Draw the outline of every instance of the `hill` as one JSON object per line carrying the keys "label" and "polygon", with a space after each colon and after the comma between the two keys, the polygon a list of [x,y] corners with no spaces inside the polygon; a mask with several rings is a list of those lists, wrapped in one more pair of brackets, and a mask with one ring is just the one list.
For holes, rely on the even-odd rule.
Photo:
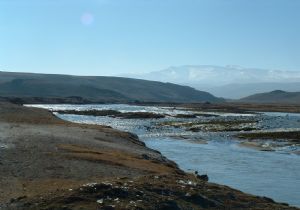
{"label": "hill", "polygon": [[248,83],[244,84],[234,83],[226,85],[213,87],[202,88],[203,91],[207,91],[218,97],[218,96],[233,99],[238,99],[255,94],[267,92],[270,92],[274,90],[281,90],[289,92],[296,92],[300,91],[300,82],[285,82],[287,83],[281,82],[263,82],[261,83]]}
{"label": "hill", "polygon": [[31,98],[32,102],[38,101],[43,102],[55,102],[58,100],[65,99],[75,103],[80,102],[86,103],[89,102],[93,103],[106,102],[130,102],[134,101],[149,102],[183,102],[187,103],[194,102],[221,102],[223,100],[203,91],[199,91],[187,86],[183,86],[170,83],[157,82],[138,79],[134,79],[118,77],[90,76],[77,76],[65,75],[43,74],[22,73],[0,72],[0,97],[8,97],[27,98]]}
{"label": "hill", "polygon": [[260,103],[269,103],[288,104],[300,104],[300,92],[288,92],[280,90],[275,90],[275,91],[264,93],[256,94],[240,99],[239,101],[243,102]]}

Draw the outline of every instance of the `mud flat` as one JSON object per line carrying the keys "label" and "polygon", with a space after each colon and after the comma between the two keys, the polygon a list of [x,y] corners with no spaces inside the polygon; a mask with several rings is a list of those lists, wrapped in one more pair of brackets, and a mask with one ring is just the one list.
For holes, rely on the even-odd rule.
{"label": "mud flat", "polygon": [[136,135],[115,130],[109,127],[78,124],[68,122],[58,119],[51,113],[45,110],[34,108],[27,108],[6,103],[0,103],[0,145],[6,145],[0,148],[0,209],[279,209],[298,209],[284,204],[275,203],[272,199],[246,194],[228,187],[207,182],[206,178],[185,173],[179,169],[175,163],[163,157],[159,152],[149,149],[138,139]]}
{"label": "mud flat", "polygon": [[240,134],[238,136],[239,138],[254,139],[270,139],[280,141],[287,141],[291,143],[295,143],[300,144],[300,131],[276,131],[274,132],[259,132]]}
{"label": "mud flat", "polygon": [[257,130],[257,120],[211,120],[209,121],[198,121],[188,122],[172,121],[164,122],[157,125],[162,126],[172,126],[176,128],[184,128],[188,131],[197,132],[201,131],[210,132],[220,132],[241,131],[248,131]]}
{"label": "mud flat", "polygon": [[122,118],[129,119],[145,119],[152,118],[156,119],[160,118],[164,118],[165,116],[161,114],[159,114],[148,112],[128,112],[124,113],[114,110],[87,110],[83,111],[73,110],[59,110],[58,113],[63,114],[73,114],[78,115],[97,116],[105,116]]}
{"label": "mud flat", "polygon": [[272,132],[268,131],[270,132],[259,132],[245,133],[236,135],[236,136],[244,141],[241,145],[242,146],[253,148],[260,150],[269,151],[273,151],[272,148],[288,146],[299,146],[300,144],[300,131],[276,131]]}

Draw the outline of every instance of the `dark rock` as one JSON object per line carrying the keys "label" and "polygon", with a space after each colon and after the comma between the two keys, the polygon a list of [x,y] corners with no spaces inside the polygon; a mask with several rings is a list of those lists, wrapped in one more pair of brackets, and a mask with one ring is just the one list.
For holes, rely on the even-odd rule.
{"label": "dark rock", "polygon": [[185,197],[185,201],[186,200],[193,203],[198,205],[204,208],[207,208],[214,207],[218,206],[218,202],[207,198],[207,197],[204,196],[199,194],[192,194],[191,196]]}
{"label": "dark rock", "polygon": [[230,191],[227,195],[230,200],[236,200],[236,196],[232,193]]}
{"label": "dark rock", "polygon": [[173,117],[177,118],[197,118],[197,115],[193,114],[178,114]]}
{"label": "dark rock", "polygon": [[205,175],[197,175],[196,177],[201,180],[206,181],[210,180],[209,179],[208,175],[204,174]]}
{"label": "dark rock", "polygon": [[142,158],[146,160],[150,160],[151,158],[146,154],[142,154]]}
{"label": "dark rock", "polygon": [[111,206],[105,206],[100,209],[104,210],[114,210],[115,208]]}
{"label": "dark rock", "polygon": [[194,132],[198,132],[201,131],[201,128],[197,127],[192,127],[187,130]]}
{"label": "dark rock", "polygon": [[114,110],[85,110],[81,111],[75,110],[58,110],[57,112],[61,114],[68,114],[83,115],[100,116],[115,116],[121,114],[121,112]]}
{"label": "dark rock", "polygon": [[269,202],[274,203],[276,202],[272,199],[267,197],[263,197],[263,199]]}
{"label": "dark rock", "polygon": [[145,119],[152,118],[156,119],[160,118],[164,118],[165,116],[161,114],[159,114],[148,112],[128,112],[126,113],[122,113],[118,115],[115,116],[118,117],[129,119]]}
{"label": "dark rock", "polygon": [[181,209],[177,204],[175,201],[169,200],[171,201],[166,201],[162,202],[158,205],[156,209],[161,210],[181,210]]}
{"label": "dark rock", "polygon": [[107,192],[104,193],[106,197],[107,196],[112,197],[123,198],[127,198],[129,196],[129,192],[119,188],[113,188]]}
{"label": "dark rock", "polygon": [[64,204],[70,204],[78,202],[85,201],[86,199],[82,197],[76,196],[72,196],[68,197],[63,200]]}

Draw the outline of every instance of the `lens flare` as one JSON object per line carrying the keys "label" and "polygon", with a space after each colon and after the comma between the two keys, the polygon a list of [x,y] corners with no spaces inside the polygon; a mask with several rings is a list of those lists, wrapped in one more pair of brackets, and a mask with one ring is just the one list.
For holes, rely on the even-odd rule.
{"label": "lens flare", "polygon": [[84,15],[83,13],[81,17],[80,20],[81,18],[81,22],[84,26],[85,25],[89,26],[87,25],[92,25],[94,21],[94,18],[92,14],[90,13],[84,13]]}

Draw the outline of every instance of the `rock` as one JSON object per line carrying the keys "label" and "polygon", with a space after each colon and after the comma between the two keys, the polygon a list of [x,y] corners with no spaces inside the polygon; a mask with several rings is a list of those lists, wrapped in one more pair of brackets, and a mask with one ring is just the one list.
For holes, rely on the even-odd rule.
{"label": "rock", "polygon": [[158,205],[156,209],[161,210],[181,210],[181,209],[177,204],[175,201],[171,200],[170,201],[166,201],[162,202]]}
{"label": "rock", "polygon": [[105,206],[100,209],[107,210],[114,210],[116,208],[113,206]]}
{"label": "rock", "polygon": [[208,175],[204,174],[205,175],[197,175],[196,177],[201,180],[206,181],[210,180],[209,179]]}
{"label": "rock", "polygon": [[142,158],[146,160],[150,160],[150,157],[146,154],[142,154]]}
{"label": "rock", "polygon": [[194,114],[178,114],[173,117],[177,118],[196,118],[198,117]]}
{"label": "rock", "polygon": [[79,196],[71,196],[64,199],[64,204],[70,204],[78,202],[84,201],[87,199]]}
{"label": "rock", "polygon": [[265,197],[264,195],[263,199],[269,202],[274,203],[276,202],[272,199],[268,197]]}
{"label": "rock", "polygon": [[200,194],[192,194],[191,196],[185,197],[187,201],[191,202],[200,206],[204,208],[209,208],[218,206],[218,202],[213,200],[209,199],[206,197]]}

